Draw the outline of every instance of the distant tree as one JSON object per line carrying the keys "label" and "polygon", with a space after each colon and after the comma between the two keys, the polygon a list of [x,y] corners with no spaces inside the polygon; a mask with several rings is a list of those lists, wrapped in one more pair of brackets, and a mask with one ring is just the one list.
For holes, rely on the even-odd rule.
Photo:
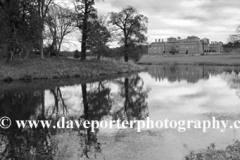
{"label": "distant tree", "polygon": [[237,34],[233,35],[230,35],[228,39],[228,42],[230,42],[234,43],[240,41],[240,35],[235,35]]}
{"label": "distant tree", "polygon": [[74,53],[74,56],[72,57],[76,58],[80,58],[80,55],[78,50],[77,49]]}
{"label": "distant tree", "polygon": [[228,39],[228,42],[230,42],[234,43],[240,41],[240,25],[239,25],[236,30],[235,33],[235,34],[230,35]]}
{"label": "distant tree", "polygon": [[146,48],[144,45],[129,45],[129,50],[128,48],[129,53],[131,53],[129,56],[129,58],[136,62],[138,62],[141,58],[144,53],[147,53]]}
{"label": "distant tree", "polygon": [[81,31],[82,35],[81,40],[81,60],[86,60],[86,59],[87,41],[89,33],[91,30],[89,27],[89,22],[95,20],[97,17],[97,10],[94,8],[95,0],[76,0],[74,4],[75,5],[76,19],[77,26]]}
{"label": "distant tree", "polygon": [[115,48],[109,48],[108,52],[106,54],[105,52],[105,57],[113,58],[117,60],[121,59],[122,55],[123,57],[124,48],[122,47],[117,47]]}
{"label": "distant tree", "polygon": [[59,7],[61,6],[56,5],[52,5],[49,7],[49,11],[46,18],[46,23],[48,27],[50,32],[50,36],[52,41],[52,43],[49,49],[50,51],[50,53],[56,53],[56,56],[59,57],[59,53],[61,48],[61,46],[65,37],[70,34],[74,32],[77,29],[72,25],[73,19],[73,14],[70,9]]}
{"label": "distant tree", "polygon": [[133,46],[137,44],[142,44],[146,42],[147,38],[145,35],[146,31],[147,33],[147,28],[148,18],[143,15],[139,14],[137,10],[134,8],[130,6],[127,6],[129,7],[123,9],[122,11],[117,13],[115,12],[111,12],[110,15],[110,23],[112,23],[120,32],[119,39],[120,37],[120,44],[123,44],[124,46],[124,59],[126,63],[129,59],[129,53],[130,55],[129,49]]}

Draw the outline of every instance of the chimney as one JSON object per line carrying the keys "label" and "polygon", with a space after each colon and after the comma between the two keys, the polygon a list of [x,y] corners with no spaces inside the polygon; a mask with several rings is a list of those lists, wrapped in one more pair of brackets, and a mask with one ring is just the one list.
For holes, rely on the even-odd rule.
{"label": "chimney", "polygon": [[159,40],[158,38],[158,42],[161,42],[160,38]]}
{"label": "chimney", "polygon": [[155,39],[155,42],[157,42],[157,39]]}
{"label": "chimney", "polygon": [[164,39],[162,39],[162,42],[164,42]]}

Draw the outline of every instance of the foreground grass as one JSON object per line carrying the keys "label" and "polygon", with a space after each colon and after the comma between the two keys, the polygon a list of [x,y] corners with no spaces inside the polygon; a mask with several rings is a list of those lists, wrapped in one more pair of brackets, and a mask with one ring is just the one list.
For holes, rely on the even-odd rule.
{"label": "foreground grass", "polygon": [[169,63],[188,64],[194,64],[199,65],[203,64],[210,65],[240,65],[240,54],[236,54],[232,55],[223,54],[221,55],[209,55],[199,56],[201,55],[195,56],[178,56],[178,55],[166,57],[162,56],[152,56],[148,55],[143,57],[140,61],[139,63],[142,64],[160,64]]}
{"label": "foreground grass", "polygon": [[240,142],[238,141],[237,140],[234,144],[227,146],[225,150],[218,150],[215,148],[215,144],[211,144],[205,151],[197,153],[191,152],[187,157],[186,155],[185,160],[240,160]]}
{"label": "foreground grass", "polygon": [[36,59],[20,60],[8,63],[4,61],[0,61],[0,81],[7,81],[25,79],[23,80],[36,79],[51,79],[56,78],[79,77],[87,77],[98,76],[109,75],[113,74],[128,73],[143,70],[143,68],[135,64],[131,63],[127,63],[112,61],[108,61],[106,60],[102,61],[98,61],[94,60],[83,62],[73,59],[61,58],[63,59],[47,58],[43,60],[34,58]]}

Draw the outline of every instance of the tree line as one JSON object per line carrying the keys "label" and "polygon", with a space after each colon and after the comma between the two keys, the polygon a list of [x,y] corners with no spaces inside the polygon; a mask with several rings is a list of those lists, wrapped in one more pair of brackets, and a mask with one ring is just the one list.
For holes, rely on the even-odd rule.
{"label": "tree line", "polygon": [[[96,55],[98,60],[102,56],[123,56],[126,62],[130,59],[139,60],[143,50],[146,51],[146,38],[148,18],[140,13],[134,8],[130,6],[124,8],[119,12],[111,12],[106,16],[99,15],[95,6],[95,0],[73,0],[72,4],[75,6],[71,8],[69,4],[62,5],[57,3],[53,0],[0,0],[0,37],[0,51],[6,58],[9,61],[13,60],[16,55],[26,58],[35,52],[37,52],[43,60],[48,55],[53,55],[59,58],[62,45],[66,37],[79,31],[81,33],[78,38],[81,44],[80,57],[82,61],[86,61],[87,53],[90,52]],[[110,49],[108,45],[109,42],[118,42],[120,48]]]}

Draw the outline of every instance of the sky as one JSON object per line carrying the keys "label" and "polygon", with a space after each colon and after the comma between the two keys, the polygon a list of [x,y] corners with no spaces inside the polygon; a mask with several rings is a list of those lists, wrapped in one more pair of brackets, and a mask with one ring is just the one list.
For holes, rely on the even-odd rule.
{"label": "sky", "polygon": [[156,39],[163,39],[165,40],[170,37],[178,37],[185,38],[192,35],[198,36],[200,38],[208,38],[212,41],[220,41],[226,44],[229,35],[234,34],[238,25],[240,25],[240,0],[103,0],[105,1],[99,0],[95,3],[99,13],[105,15],[110,12],[119,12],[124,8],[130,5],[137,9],[139,13],[144,15],[149,18],[148,28],[148,32],[147,34],[149,43],[153,42]]}

